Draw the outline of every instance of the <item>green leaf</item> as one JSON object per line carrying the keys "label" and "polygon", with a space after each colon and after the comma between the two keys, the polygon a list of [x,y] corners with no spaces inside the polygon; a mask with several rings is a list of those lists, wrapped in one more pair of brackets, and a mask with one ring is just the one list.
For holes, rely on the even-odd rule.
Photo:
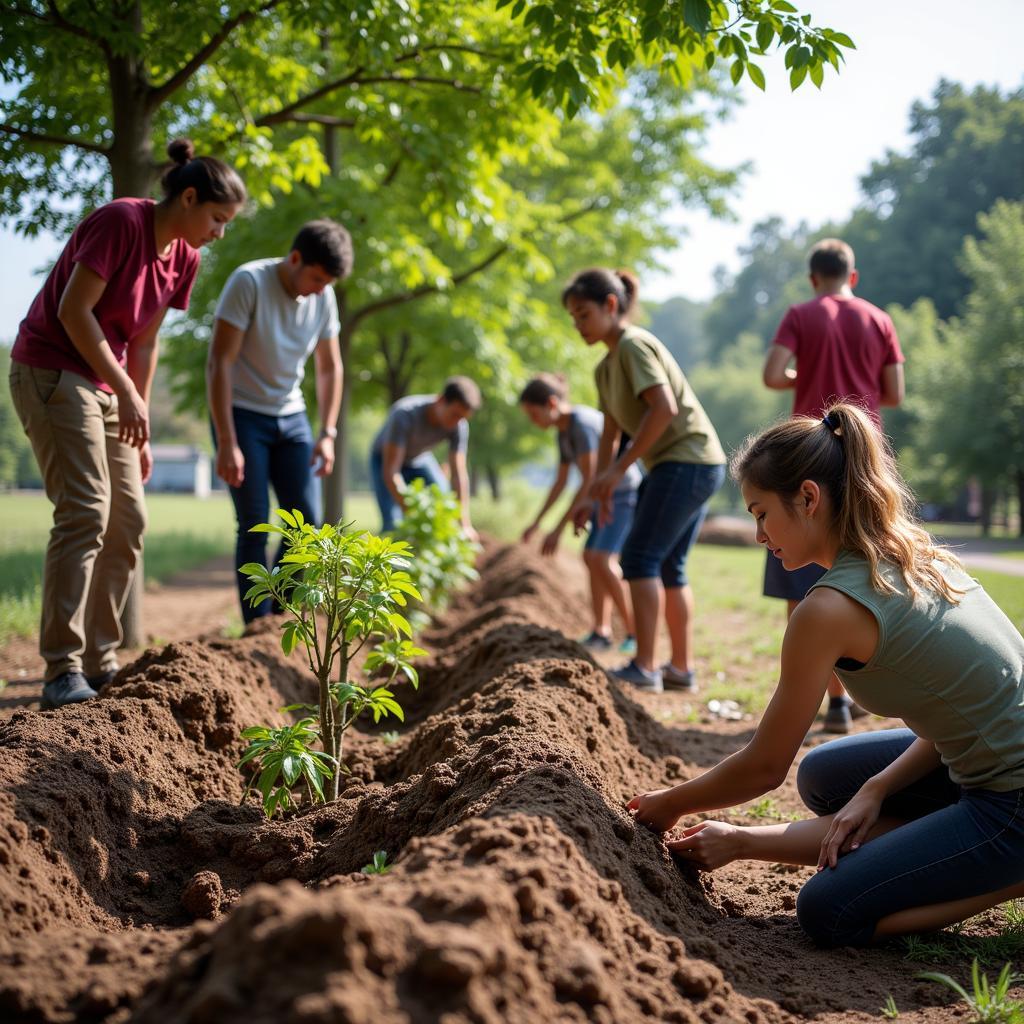
{"label": "green leaf", "polygon": [[733,84],[738,84],[743,74],[744,69],[744,65],[742,61],[737,59],[733,63],[730,70],[730,76]]}
{"label": "green leaf", "polygon": [[275,512],[276,515],[289,526],[293,528],[297,528],[298,524],[294,515],[282,508],[278,508]]}
{"label": "green leaf", "polygon": [[840,32],[832,32],[829,37],[835,43],[846,48],[856,49],[856,45],[850,37],[844,33]]}
{"label": "green leaf", "polygon": [[709,0],[684,0],[683,7],[683,15],[684,23],[702,36],[706,34],[710,26],[711,13]]}
{"label": "green leaf", "polygon": [[766,50],[773,40],[775,33],[774,28],[769,21],[761,21],[758,25],[756,32],[756,40],[758,48],[763,51]]}
{"label": "green leaf", "polygon": [[745,66],[749,77],[756,87],[764,91],[766,87],[765,77],[761,69],[756,64],[750,63]]}
{"label": "green leaf", "polygon": [[790,79],[791,90],[794,90],[800,86],[806,76],[807,72],[806,66],[792,68]]}
{"label": "green leaf", "polygon": [[810,66],[809,74],[812,81],[815,86],[820,89],[823,81],[824,74],[823,67],[819,62]]}

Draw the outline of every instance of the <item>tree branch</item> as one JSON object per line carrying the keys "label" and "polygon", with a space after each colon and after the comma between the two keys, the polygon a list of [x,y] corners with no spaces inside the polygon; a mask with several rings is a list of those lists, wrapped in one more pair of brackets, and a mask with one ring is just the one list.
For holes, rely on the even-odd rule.
{"label": "tree branch", "polygon": [[296,111],[340,88],[356,81],[363,68],[359,67],[349,74],[325,84],[277,111],[257,119],[254,124],[260,127],[288,121]]}
{"label": "tree branch", "polygon": [[109,148],[93,143],[73,138],[29,131],[7,124],[0,123],[0,132],[16,135],[30,141],[61,146],[69,146],[105,155],[109,154]]}
{"label": "tree branch", "polygon": [[[414,289],[376,300],[354,310],[346,319],[346,325],[351,333],[360,321],[380,311],[410,302],[425,296],[442,292],[455,287],[485,270],[505,255],[511,248],[510,243],[504,243],[493,250],[488,256],[451,277],[447,288],[443,289],[437,285],[422,285]],[[605,205],[607,201],[604,197],[596,197],[578,209],[558,219],[555,223],[562,225],[568,224]]]}
{"label": "tree branch", "polygon": [[480,94],[483,90],[477,86],[468,85],[458,79],[450,79],[434,76],[404,75],[382,75],[356,79],[355,84],[361,85],[368,84],[416,84],[443,85],[459,91]]}
{"label": "tree branch", "polygon": [[294,113],[285,118],[286,121],[302,123],[310,123],[333,127],[351,129],[356,127],[356,121],[351,119],[344,119],[332,115],[318,114]]}
{"label": "tree branch", "polygon": [[250,21],[279,5],[284,0],[267,0],[260,7],[244,11],[223,23],[203,47],[199,50],[169,78],[161,85],[151,87],[147,95],[147,107],[151,110],[156,108],[174,92],[188,81],[195,73],[220,47],[237,27]]}
{"label": "tree branch", "polygon": [[46,17],[30,9],[26,9],[16,5],[10,7],[3,5],[0,10],[5,14],[30,18],[45,26],[82,38],[94,44],[109,56],[110,50],[108,41],[84,28],[67,20],[57,7],[55,2],[51,0],[47,4],[50,16]]}
{"label": "tree branch", "polygon": [[418,48],[401,55],[395,59],[394,63],[398,64],[415,59],[429,52],[445,51],[469,53],[491,60],[501,60],[508,59],[510,55],[494,52],[490,52],[462,44],[434,44],[429,46]]}

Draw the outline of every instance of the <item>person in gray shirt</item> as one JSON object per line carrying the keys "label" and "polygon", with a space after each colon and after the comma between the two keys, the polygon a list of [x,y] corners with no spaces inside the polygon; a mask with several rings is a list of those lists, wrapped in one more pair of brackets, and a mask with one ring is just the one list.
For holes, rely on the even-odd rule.
{"label": "person in gray shirt", "polygon": [[563,374],[539,373],[530,380],[519,396],[521,408],[533,424],[542,429],[556,429],[559,458],[558,472],[546,498],[536,516],[523,532],[521,539],[525,544],[534,536],[547,512],[556,504],[567,484],[570,468],[575,464],[580,474],[580,484],[572,501],[542,543],[542,554],[554,555],[564,528],[574,520],[577,508],[590,511],[590,528],[583,555],[590,582],[592,622],[590,631],[580,642],[591,650],[608,650],[613,647],[611,619],[612,604],[618,612],[624,626],[625,636],[619,648],[624,653],[635,654],[634,624],[630,600],[619,569],[618,555],[632,525],[642,473],[636,464],[630,466],[614,493],[612,518],[601,526],[590,493],[604,421],[603,415],[597,410],[584,405],[570,404],[566,380]]}
{"label": "person in gray shirt", "polygon": [[[279,507],[300,510],[308,522],[321,522],[317,478],[331,473],[335,460],[336,423],[341,404],[343,371],[339,345],[339,317],[332,284],[350,274],[353,257],[351,239],[344,227],[327,219],[305,224],[295,237],[288,257],[257,260],[239,266],[230,276],[219,299],[207,367],[207,388],[216,448],[216,472],[229,486],[237,518],[236,568],[250,562],[266,563],[266,535],[249,533],[250,528],[269,519],[269,487],[273,487]],[[302,389],[306,363],[315,354],[316,386],[321,425],[318,439],[313,438]],[[253,609],[243,599],[249,584],[239,574],[237,578],[244,622],[272,612],[269,599]]]}
{"label": "person in gray shirt", "polygon": [[466,376],[454,376],[447,380],[438,395],[409,395],[391,405],[386,421],[374,440],[371,453],[371,475],[382,519],[382,532],[393,530],[404,507],[403,491],[405,485],[418,478],[448,491],[449,483],[431,449],[447,441],[449,452],[449,475],[462,509],[462,526],[472,540],[477,537],[469,516],[469,492],[466,459],[469,432],[468,419],[481,405],[481,393],[476,383]]}

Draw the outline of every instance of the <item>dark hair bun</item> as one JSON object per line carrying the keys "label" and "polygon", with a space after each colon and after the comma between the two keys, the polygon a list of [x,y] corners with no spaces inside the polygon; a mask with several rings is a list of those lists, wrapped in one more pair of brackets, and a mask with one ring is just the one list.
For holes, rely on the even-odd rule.
{"label": "dark hair bun", "polygon": [[639,281],[636,275],[632,271],[621,269],[615,272],[624,287],[626,295],[632,305],[638,296],[639,290]]}
{"label": "dark hair bun", "polygon": [[168,157],[176,164],[183,165],[188,163],[194,158],[195,152],[194,146],[191,140],[184,138],[178,138],[170,142],[167,148]]}

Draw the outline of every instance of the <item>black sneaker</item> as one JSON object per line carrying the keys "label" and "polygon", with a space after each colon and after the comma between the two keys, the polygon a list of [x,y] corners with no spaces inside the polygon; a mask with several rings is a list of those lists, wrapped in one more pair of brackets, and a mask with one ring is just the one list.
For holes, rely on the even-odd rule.
{"label": "black sneaker", "polygon": [[635,688],[647,692],[660,693],[664,690],[662,674],[660,670],[646,670],[639,666],[634,659],[624,666],[611,671],[610,675],[614,678],[629,684]]}
{"label": "black sneaker", "polygon": [[825,732],[836,734],[844,734],[849,733],[852,725],[852,718],[850,708],[851,703],[847,698],[846,697],[830,698],[829,706],[825,716],[823,728]]}
{"label": "black sneaker", "polygon": [[680,671],[670,662],[666,662],[661,667],[664,689],[693,693],[697,692],[698,687],[693,671]]}
{"label": "black sneaker", "polygon": [[86,681],[89,687],[98,692],[103,686],[112,681],[117,674],[118,669],[112,669],[95,676],[87,676]]}
{"label": "black sneaker", "polygon": [[613,642],[611,638],[595,631],[593,631],[585,637],[579,642],[589,650],[596,651],[604,651],[611,650],[613,646]]}
{"label": "black sneaker", "polygon": [[41,709],[50,710],[71,704],[79,703],[96,697],[97,693],[89,684],[82,672],[70,671],[64,673],[45,683],[41,703]]}

